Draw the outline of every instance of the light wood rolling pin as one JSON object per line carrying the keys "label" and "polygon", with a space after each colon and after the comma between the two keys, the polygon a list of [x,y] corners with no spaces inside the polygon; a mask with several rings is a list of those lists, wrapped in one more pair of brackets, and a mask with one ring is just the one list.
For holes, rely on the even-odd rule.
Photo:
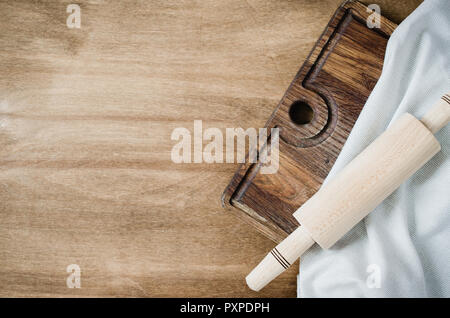
{"label": "light wood rolling pin", "polygon": [[248,286],[257,292],[285,270],[315,243],[326,249],[330,247],[412,175],[436,154],[441,148],[433,134],[445,126],[450,121],[450,95],[446,94],[439,101],[420,121],[410,114],[406,113],[397,120],[381,135],[355,158],[341,171],[295,212],[294,216],[301,225],[269,253],[246,278]]}

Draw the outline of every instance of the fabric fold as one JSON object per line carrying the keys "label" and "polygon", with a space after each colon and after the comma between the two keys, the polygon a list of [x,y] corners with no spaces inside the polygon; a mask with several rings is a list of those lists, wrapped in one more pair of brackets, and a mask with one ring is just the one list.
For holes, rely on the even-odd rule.
{"label": "fabric fold", "polygon": [[[298,281],[298,297],[450,297],[450,291],[450,147],[450,127],[446,126],[435,135],[442,147],[441,151],[329,250],[321,250],[317,245],[302,257]],[[444,94],[450,91],[450,0],[426,0],[395,29],[388,43],[382,74],[369,98],[325,183],[337,173],[390,125],[399,115],[408,112],[419,118]]]}

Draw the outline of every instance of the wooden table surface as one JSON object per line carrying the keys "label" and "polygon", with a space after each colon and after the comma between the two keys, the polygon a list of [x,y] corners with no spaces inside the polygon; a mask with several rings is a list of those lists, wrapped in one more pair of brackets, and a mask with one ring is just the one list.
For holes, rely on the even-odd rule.
{"label": "wooden table surface", "polygon": [[[262,127],[339,4],[340,0],[311,1],[244,0],[210,1],[77,1],[81,8],[81,29],[66,27],[68,1],[0,1],[0,296],[37,296],[238,297],[247,296],[292,297],[296,295],[297,264],[258,294],[246,288],[244,277],[272,247],[273,243],[221,208],[220,197],[238,164],[176,164],[171,161],[171,133],[175,127],[185,127],[193,132],[193,120],[203,120],[203,128],[216,127],[225,132],[225,127]],[[420,4],[420,0],[362,1],[379,4],[383,14],[398,23]],[[67,288],[68,264],[77,264],[81,269],[81,288]]]}

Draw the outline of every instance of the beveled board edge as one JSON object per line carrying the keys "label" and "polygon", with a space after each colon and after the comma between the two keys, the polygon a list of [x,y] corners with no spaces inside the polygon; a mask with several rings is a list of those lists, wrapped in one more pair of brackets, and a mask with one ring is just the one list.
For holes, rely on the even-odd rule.
{"label": "beveled board edge", "polygon": [[[248,152],[245,163],[240,165],[222,194],[221,199],[222,206],[227,210],[254,227],[264,235],[275,242],[281,242],[289,234],[272,222],[260,216],[257,212],[246,206],[241,204],[237,201],[233,201],[233,197],[241,186],[243,181],[248,174],[251,167],[259,163],[248,163]],[[304,72],[306,67],[313,65],[320,56],[322,51],[326,48],[340,20],[349,12],[356,18],[360,20],[366,20],[372,13],[365,5],[357,1],[347,0],[338,7],[311,51],[297,73],[281,99],[282,100],[291,87]],[[381,26],[374,31],[389,37],[397,26],[396,24],[381,15],[380,18]],[[281,101],[274,110],[266,123],[264,127],[269,127],[276,113],[280,109]]]}

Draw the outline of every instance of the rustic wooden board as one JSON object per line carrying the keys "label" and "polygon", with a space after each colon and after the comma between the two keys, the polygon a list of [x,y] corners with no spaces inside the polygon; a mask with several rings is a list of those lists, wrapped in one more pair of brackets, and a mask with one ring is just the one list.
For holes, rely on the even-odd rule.
{"label": "rustic wooden board", "polygon": [[[223,194],[223,203],[239,216],[254,225],[267,236],[275,241],[280,241],[300,225],[291,214],[317,191],[333,165],[345,142],[369,95],[381,74],[387,40],[397,25],[381,16],[381,28],[368,28],[366,21],[371,12],[367,7],[358,2],[346,2],[339,7],[307,59],[297,74],[266,125],[268,129],[276,127],[280,129],[279,154],[279,171],[274,174],[263,174],[259,172],[262,163],[248,163],[241,165]],[[314,112],[309,123],[304,109]]]}

